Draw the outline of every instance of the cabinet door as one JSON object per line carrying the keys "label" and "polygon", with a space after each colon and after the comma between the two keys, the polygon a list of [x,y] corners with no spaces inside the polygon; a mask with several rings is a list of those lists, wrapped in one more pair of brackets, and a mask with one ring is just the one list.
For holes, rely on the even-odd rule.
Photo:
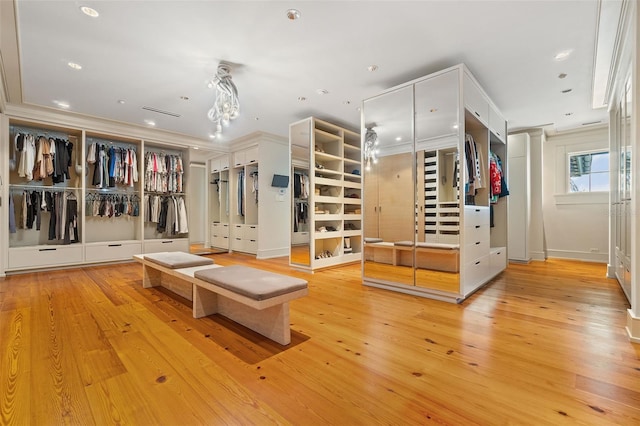
{"label": "cabinet door", "polygon": [[[459,114],[459,69],[455,69],[415,83],[415,134],[417,151],[424,150],[425,146],[433,148],[436,139],[448,137],[453,137],[450,144],[455,144],[460,125]],[[440,145],[446,145],[446,141],[441,141]]]}
{"label": "cabinet door", "polygon": [[505,143],[506,139],[506,121],[504,117],[497,111],[493,105],[489,105],[489,127],[491,131],[501,142]]}
{"label": "cabinet door", "polygon": [[482,123],[486,126],[488,126],[489,103],[482,91],[472,78],[465,72],[464,76],[463,95],[465,108],[471,112]]}
{"label": "cabinet door", "polygon": [[244,151],[238,151],[233,153],[233,166],[236,167],[241,166],[245,164],[246,152]]}
{"label": "cabinet door", "polygon": [[254,146],[249,148],[245,150],[245,164],[250,164],[257,163],[258,161],[258,153],[259,149],[258,146]]}

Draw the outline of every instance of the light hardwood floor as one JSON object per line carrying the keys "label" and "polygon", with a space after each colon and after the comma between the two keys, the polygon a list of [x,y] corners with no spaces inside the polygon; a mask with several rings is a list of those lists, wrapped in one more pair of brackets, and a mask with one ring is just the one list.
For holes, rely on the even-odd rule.
{"label": "light hardwood floor", "polygon": [[290,270],[287,258],[265,261],[238,254],[211,255],[221,265],[240,263],[308,279],[311,294],[291,303],[292,343],[285,348],[218,316],[193,320],[189,303],[162,290],[141,288],[141,265],[130,263],[16,275],[0,280],[0,424],[21,425],[80,424],[188,425],[192,424],[397,425],[439,424],[462,425],[545,424],[640,425],[640,345],[630,344],[624,330],[627,305],[615,281],[605,279],[605,265],[555,260],[527,265],[514,265],[460,306],[361,286],[359,265],[350,265],[310,274]]}

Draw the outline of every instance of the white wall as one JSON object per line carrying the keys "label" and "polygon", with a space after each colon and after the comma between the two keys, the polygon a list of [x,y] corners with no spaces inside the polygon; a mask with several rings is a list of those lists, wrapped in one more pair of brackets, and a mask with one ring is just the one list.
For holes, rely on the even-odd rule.
{"label": "white wall", "polygon": [[608,128],[604,126],[587,130],[567,132],[547,137],[542,149],[542,211],[544,227],[544,238],[548,257],[566,258],[607,263],[609,246],[609,218],[609,193],[587,194],[567,194],[568,170],[568,153],[600,149],[609,150]]}

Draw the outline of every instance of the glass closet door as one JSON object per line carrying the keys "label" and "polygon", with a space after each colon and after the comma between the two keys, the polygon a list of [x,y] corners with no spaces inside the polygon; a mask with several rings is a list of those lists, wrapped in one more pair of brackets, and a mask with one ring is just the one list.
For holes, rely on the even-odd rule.
{"label": "glass closet door", "polygon": [[409,86],[365,101],[363,105],[364,128],[361,129],[363,142],[363,212],[365,247],[363,272],[365,279],[372,279],[377,281],[414,285],[415,207],[415,171],[413,125],[413,87]]}

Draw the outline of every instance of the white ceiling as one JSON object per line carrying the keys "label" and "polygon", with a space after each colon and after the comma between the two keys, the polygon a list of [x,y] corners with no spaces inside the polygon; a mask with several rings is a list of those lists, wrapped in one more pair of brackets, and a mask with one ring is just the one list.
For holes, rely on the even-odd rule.
{"label": "white ceiling", "polygon": [[[603,88],[595,68],[600,2],[596,0],[560,1],[281,1],[109,1],[17,0],[15,4],[19,51],[21,99],[10,97],[9,102],[59,108],[53,101],[68,102],[70,111],[144,126],[144,119],[154,120],[157,128],[208,140],[215,126],[206,117],[215,95],[206,85],[221,60],[232,64],[232,76],[240,94],[241,116],[225,129],[222,139],[208,142],[218,146],[257,130],[287,137],[289,124],[310,115],[355,129],[360,128],[360,101],[391,87],[459,63],[465,63],[508,120],[509,130],[549,125],[558,130],[580,127],[585,123],[607,122],[606,108],[592,109],[593,102],[601,104]],[[603,52],[610,54],[618,17],[612,12],[608,23],[600,23],[600,30],[607,29],[611,42],[601,38],[598,54],[608,71],[609,65]],[[79,10],[84,4],[97,10],[101,16],[92,19]],[[302,15],[297,21],[287,20],[286,11],[294,6]],[[145,106],[181,115],[177,117],[142,110]],[[568,49],[573,53],[563,61],[554,60],[555,54]],[[81,70],[70,69],[68,61],[83,65]],[[370,73],[367,68],[375,63],[379,70]],[[319,95],[316,89],[326,89],[329,94]]]}

